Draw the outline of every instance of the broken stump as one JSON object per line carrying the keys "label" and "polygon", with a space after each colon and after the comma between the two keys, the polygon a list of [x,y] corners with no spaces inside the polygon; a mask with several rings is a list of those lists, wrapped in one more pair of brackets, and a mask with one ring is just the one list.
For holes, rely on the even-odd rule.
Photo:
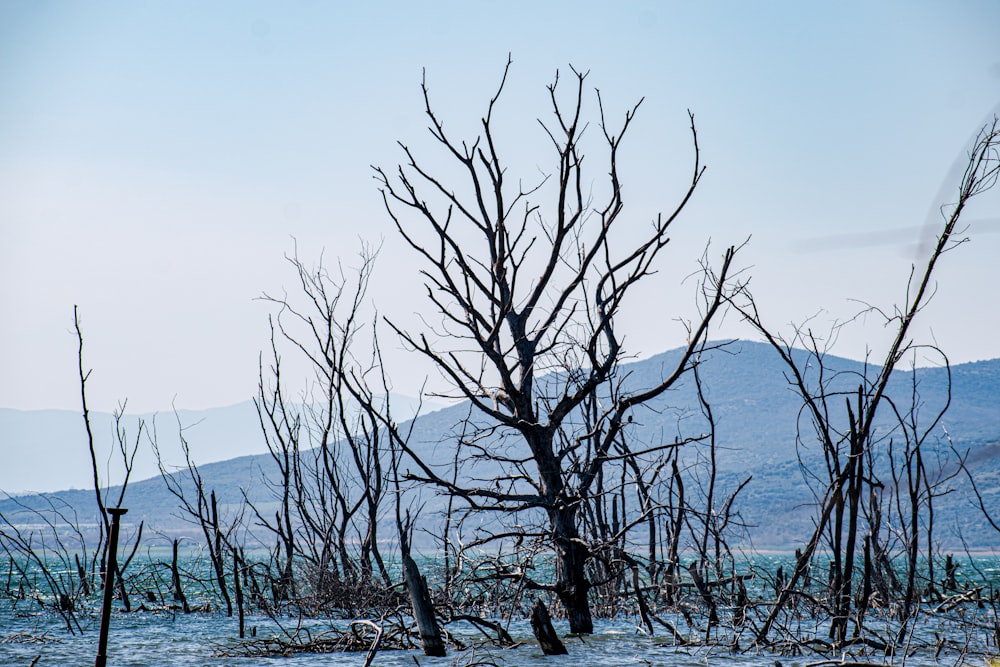
{"label": "broken stump", "polygon": [[552,624],[551,619],[546,607],[540,599],[536,600],[530,619],[531,628],[545,655],[563,655],[568,654],[566,647],[559,638]]}

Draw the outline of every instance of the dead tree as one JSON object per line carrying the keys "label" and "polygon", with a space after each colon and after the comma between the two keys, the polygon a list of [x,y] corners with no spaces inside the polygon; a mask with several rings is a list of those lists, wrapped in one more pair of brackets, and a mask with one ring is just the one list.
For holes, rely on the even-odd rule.
{"label": "dead tree", "polygon": [[200,529],[211,564],[215,581],[226,608],[227,616],[232,616],[233,611],[232,600],[227,579],[228,564],[227,555],[233,547],[233,536],[242,520],[243,506],[231,517],[220,516],[215,490],[207,487],[198,467],[192,458],[189,443],[184,433],[185,429],[175,411],[184,467],[178,470],[169,469],[159,448],[156,436],[155,423],[151,441],[157,460],[161,476],[168,491],[179,501],[182,517]]}
{"label": "dead tree", "polygon": [[[138,422],[134,439],[129,438],[125,424],[125,412],[127,401],[122,402],[114,412],[114,442],[116,458],[121,460],[122,478],[116,499],[109,497],[110,489],[106,481],[102,490],[96,446],[87,399],[86,383],[92,371],[84,369],[84,340],[77,307],[74,305],[74,327],[78,344],[77,362],[82,412],[85,428],[96,503],[99,517],[100,541],[94,555],[92,567],[99,561],[102,581],[107,575],[108,547],[107,538],[112,527],[106,508],[123,506],[134,463],[146,426],[142,418]],[[131,554],[122,561],[115,560],[116,570],[114,576],[117,581],[121,600],[126,610],[130,610],[130,602],[126,589],[124,573],[141,543],[144,522],[140,522],[135,534],[131,536],[131,550],[127,547],[128,539],[124,541],[124,548]]]}
{"label": "dead tree", "polygon": [[[595,442],[574,431],[574,415],[588,397],[605,393],[626,354],[616,323],[636,285],[651,276],[669,239],[668,232],[694,194],[703,172],[693,117],[690,113],[693,152],[691,177],[674,209],[653,219],[644,237],[623,247],[618,231],[627,221],[618,167],[619,150],[641,102],[627,111],[617,128],[606,121],[601,96],[597,94],[596,132],[605,152],[603,168],[594,174],[584,167],[585,74],[574,70],[568,102],[562,96],[558,74],[548,89],[553,119],[541,122],[542,136],[551,146],[552,172],[529,186],[512,175],[501,156],[494,120],[510,67],[509,61],[499,88],[489,103],[478,137],[466,142],[451,136],[431,103],[426,81],[421,88],[431,136],[461,176],[453,183],[428,169],[414,151],[400,143],[406,162],[393,171],[374,168],[388,212],[402,238],[422,260],[427,298],[440,317],[440,327],[417,331],[389,322],[409,347],[433,362],[461,398],[470,400],[484,417],[484,429],[513,434],[506,452],[496,452],[496,462],[508,471],[499,485],[454,484],[411,450],[406,451],[418,469],[412,477],[461,498],[472,510],[503,513],[543,512],[556,560],[554,590],[567,613],[572,633],[593,632],[586,567],[592,553],[580,532],[580,499],[590,493],[633,409],[669,390],[689,369],[695,352],[703,344],[710,323],[736,286],[729,283],[735,248],[727,248],[713,281],[705,283],[697,321],[688,324],[688,346],[678,362],[654,385],[617,395],[600,409],[601,437]],[[567,472],[567,460],[591,447],[577,474]]]}
{"label": "dead tree", "polygon": [[399,509],[397,504],[397,522],[400,540],[403,575],[404,582],[411,602],[411,606],[417,625],[425,655],[439,657],[446,655],[446,650],[426,580],[411,555],[409,534],[411,530],[409,514],[404,522],[399,515]]}
{"label": "dead tree", "polygon": [[[84,340],[78,309],[74,307],[74,326],[77,342],[77,366],[81,402],[97,513],[98,541],[93,547],[88,547],[87,538],[75,509],[65,501],[55,497],[41,496],[47,507],[32,507],[14,498],[6,496],[18,509],[9,516],[0,515],[0,549],[11,557],[11,569],[17,568],[25,581],[41,579],[41,583],[32,594],[39,595],[44,587],[56,603],[51,607],[60,614],[70,632],[82,629],[75,613],[80,602],[85,602],[96,587],[91,580],[96,575],[107,577],[108,545],[111,524],[105,508],[122,506],[145,425],[140,419],[134,440],[129,437],[125,424],[124,402],[114,411],[113,460],[120,462],[121,483],[116,496],[112,496],[107,480],[102,481],[98,459],[98,444],[95,440],[87,398],[87,382],[92,372],[84,366]],[[122,604],[128,611],[130,603],[123,574],[134,556],[142,538],[143,526],[142,522],[123,547],[130,554],[116,565],[115,575]]]}
{"label": "dead tree", "polygon": [[185,594],[184,594],[180,575],[179,560],[178,551],[179,553],[179,540],[175,538],[172,542],[172,558],[170,567],[171,573],[172,600],[180,603],[183,613],[187,614],[191,611]]}
{"label": "dead tree", "polygon": [[[951,402],[951,371],[946,356],[941,352],[941,364],[948,377],[944,404],[928,411],[920,398],[916,369],[913,370],[909,402],[891,403],[896,425],[896,438],[902,442],[900,446],[891,441],[887,456],[891,479],[885,494],[888,498],[886,504],[893,508],[894,519],[887,523],[895,528],[887,533],[902,546],[902,559],[905,563],[902,603],[898,607],[898,615],[903,624],[898,637],[902,640],[923,591],[930,597],[941,596],[935,581],[935,558],[938,554],[934,531],[936,499],[955,490],[957,481],[966,469],[965,458],[949,448],[945,450],[934,444],[948,439],[940,425]],[[921,419],[920,415],[930,413],[930,420]],[[921,563],[926,569],[925,574],[919,571]]]}
{"label": "dead tree", "polygon": [[533,632],[542,650],[545,655],[567,655],[568,651],[553,627],[547,608],[541,599],[536,599],[530,618],[530,624]]}
{"label": "dead tree", "polygon": [[[360,253],[360,266],[354,271],[329,271],[321,262],[309,267],[295,254],[287,258],[297,275],[297,292],[261,298],[272,305],[270,360],[260,366],[259,396],[255,401],[262,431],[277,472],[268,482],[278,509],[267,516],[251,504],[259,525],[274,534],[285,552],[281,576],[291,588],[298,576],[306,586],[296,592],[299,606],[357,608],[373,590],[385,591],[394,584],[382,553],[385,541],[379,531],[387,497],[389,445],[384,441],[383,420],[391,420],[388,381],[383,372],[375,329],[365,319],[367,285],[374,265],[375,252],[367,247]],[[306,366],[306,378],[287,378],[283,358],[293,355]]]}
{"label": "dead tree", "polygon": [[31,507],[3,492],[5,500],[13,502],[17,509],[7,515],[0,513],[0,551],[8,555],[11,576],[16,570],[21,580],[16,598],[31,596],[44,606],[43,596],[58,602],[49,607],[60,615],[71,635],[83,630],[77,612],[77,603],[82,599],[82,592],[75,580],[79,575],[72,570],[74,551],[79,549],[87,553],[86,541],[74,509],[62,499],[42,496],[48,507],[43,508]]}
{"label": "dead tree", "polygon": [[[933,294],[933,274],[942,257],[963,242],[959,220],[970,200],[994,186],[1000,173],[1000,127],[996,119],[978,134],[958,189],[957,200],[946,208],[943,225],[928,259],[920,272],[914,266],[907,284],[905,303],[890,314],[871,307],[870,312],[882,315],[895,334],[878,366],[865,365],[865,371],[854,378],[854,386],[843,389],[825,376],[824,347],[808,327],[797,328],[790,342],[766,326],[750,293],[743,291],[744,300],[736,306],[748,322],[767,340],[784,362],[789,382],[803,400],[802,415],[810,425],[826,462],[826,478],[821,480],[816,527],[803,550],[790,577],[756,635],[756,642],[764,642],[824,538],[832,552],[831,575],[832,614],[830,636],[838,646],[847,642],[859,536],[863,539],[862,498],[875,489],[875,472],[865,465],[873,451],[888,442],[888,437],[875,431],[876,420],[892,410],[892,401],[887,393],[893,372],[903,359],[918,347],[911,338],[910,328]],[[927,434],[897,410],[896,418],[911,445],[907,448],[904,492],[909,497],[907,524],[912,531],[918,529],[920,509],[926,505],[919,496],[928,489],[919,446]],[[912,579],[918,543],[911,531],[909,558]],[[801,345],[808,349],[806,360],[796,359],[793,346]],[[913,586],[908,584],[907,605],[912,604]]]}

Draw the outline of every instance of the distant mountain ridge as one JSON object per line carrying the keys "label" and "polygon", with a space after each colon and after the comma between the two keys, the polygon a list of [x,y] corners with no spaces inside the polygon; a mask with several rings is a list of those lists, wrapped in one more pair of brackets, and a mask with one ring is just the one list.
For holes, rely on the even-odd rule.
{"label": "distant mountain ridge", "polygon": [[[755,527],[752,533],[756,546],[781,548],[799,544],[811,526],[810,496],[796,461],[796,428],[803,426],[800,447],[813,447],[807,423],[798,424],[802,399],[789,387],[780,359],[768,345],[738,340],[706,354],[699,372],[717,424],[720,490],[733,489],[750,475],[752,479],[737,503],[744,522]],[[1000,359],[956,365],[951,370],[951,405],[934,439],[940,452],[952,444],[961,451],[970,450],[970,467],[985,481],[984,496],[989,506],[1000,512],[1000,382]],[[706,429],[691,376],[645,408],[635,410],[630,436],[642,442],[672,441],[679,433],[693,434]],[[242,489],[264,503],[268,495],[261,478],[274,464],[266,453],[199,465],[207,486],[215,489],[222,503],[239,503]],[[985,548],[1000,544],[1000,539],[972,509],[971,499],[958,480],[957,491],[940,500],[935,520],[940,531],[953,530],[946,538]],[[159,477],[131,482],[127,498],[130,520],[146,519],[148,528],[174,533],[191,529],[174,516],[176,504]],[[469,404],[463,403],[420,416],[413,431],[413,444],[429,462],[450,461],[456,426],[469,414]],[[625,390],[653,385],[678,362],[681,350],[674,350],[621,366]],[[922,417],[927,419],[948,400],[948,371],[943,368],[922,368],[915,371]],[[824,362],[836,388],[850,393],[866,368],[863,363],[827,355]],[[78,509],[82,516],[92,516],[93,490],[53,493]],[[202,453],[217,445],[207,437],[222,437],[192,429],[187,434],[195,461],[202,461]],[[898,369],[889,389],[894,396],[909,397],[914,385],[913,372]],[[16,509],[9,500],[0,502],[0,512],[7,514]],[[490,477],[488,468],[475,470],[476,477]],[[41,499],[26,497],[19,502],[33,506]],[[956,530],[948,529],[949,521],[956,521]]]}
{"label": "distant mountain ridge", "polygon": [[[20,410],[0,407],[0,451],[3,455],[3,464],[0,468],[0,490],[16,495],[55,491],[68,488],[89,488],[92,484],[91,466],[88,452],[86,432],[81,410]],[[121,422],[130,444],[140,441],[131,480],[137,481],[159,475],[156,457],[150,444],[155,439],[169,464],[181,464],[179,427],[184,427],[184,437],[193,443],[195,457],[200,462],[209,463],[267,452],[253,401],[248,400],[238,404],[203,410],[183,410],[154,413],[125,413]],[[117,463],[114,415],[98,411],[89,413],[103,480],[120,481],[123,471]],[[402,416],[408,418],[417,412],[418,399],[393,395],[393,407]],[[441,404],[430,403],[426,409],[437,409]],[[144,424],[144,433],[138,434],[140,419]],[[44,468],[37,465],[39,460],[45,460]],[[104,467],[110,458],[112,465]]]}

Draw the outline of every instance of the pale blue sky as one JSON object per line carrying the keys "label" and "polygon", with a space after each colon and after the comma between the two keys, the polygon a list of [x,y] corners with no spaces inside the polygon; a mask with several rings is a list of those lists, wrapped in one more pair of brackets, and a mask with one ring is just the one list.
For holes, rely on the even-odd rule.
{"label": "pale blue sky", "polygon": [[[433,97],[452,131],[474,130],[511,51],[515,63],[501,110],[505,155],[529,177],[547,167],[547,147],[534,119],[548,113],[545,84],[570,63],[587,70],[613,114],[646,97],[622,158],[627,212],[639,227],[670,206],[690,167],[686,109],[694,111],[708,171],[657,280],[628,326],[630,351],[642,357],[679,345],[685,333],[674,318],[694,315],[693,285],[684,282],[709,238],[715,249],[753,237],[742,256],[765,316],[779,327],[823,311],[820,322],[851,315],[857,298],[888,307],[900,300],[921,228],[957,182],[953,169],[975,131],[1000,105],[1000,2],[946,2],[525,3],[514,2],[354,3],[0,2],[0,406],[28,409],[77,407],[72,304],[82,309],[95,407],[109,409],[122,397],[139,410],[213,407],[249,399],[256,387],[257,352],[267,346],[266,306],[253,297],[295,285],[284,259],[296,237],[302,257],[353,260],[362,239],[385,243],[373,292],[381,310],[406,321],[420,305],[412,259],[398,244],[382,208],[369,164],[395,165],[399,138],[435,157],[427,140],[418,85],[425,66]],[[986,288],[1000,283],[1000,198],[993,192],[969,211],[971,241],[942,266],[940,291],[924,322],[954,362],[999,356],[997,300]],[[387,354],[398,390],[414,393],[420,370],[389,340]],[[844,333],[838,353],[859,358],[880,330],[868,326]],[[749,335],[730,319],[717,335]]]}

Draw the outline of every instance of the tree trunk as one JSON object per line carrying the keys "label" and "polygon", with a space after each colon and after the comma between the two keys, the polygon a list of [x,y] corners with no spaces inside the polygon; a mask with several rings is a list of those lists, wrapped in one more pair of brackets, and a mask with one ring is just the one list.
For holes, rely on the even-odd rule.
{"label": "tree trunk", "polygon": [[121,569],[116,562],[115,568],[116,580],[116,585],[118,589],[118,595],[123,605],[124,612],[131,612],[131,606],[130,599],[124,579],[121,573]]}
{"label": "tree trunk", "polygon": [[417,622],[425,655],[439,657],[447,655],[425,580],[420,573],[418,567],[408,553],[403,553],[403,562],[404,578],[411,602],[415,618]]}
{"label": "tree trunk", "polygon": [[[91,589],[85,568],[81,563],[78,554],[74,554],[75,561],[80,584],[80,591],[84,598],[89,597],[91,593]],[[10,582],[10,575],[8,575],[8,590],[10,590],[9,580]],[[951,557],[949,555],[949,563]]]}
{"label": "tree trunk", "polygon": [[709,588],[705,583],[698,570],[697,563],[693,562],[689,564],[688,570],[697,589],[703,601],[709,609],[709,627],[719,624],[719,620],[714,599]]}
{"label": "tree trunk", "polygon": [[570,510],[554,512],[553,529],[555,534],[556,578],[555,586],[557,595],[565,610],[570,626],[570,632],[574,634],[589,634],[593,632],[593,622],[588,599],[588,593],[591,585],[586,576],[585,565],[589,554],[587,549],[579,537],[575,521],[575,513]]}
{"label": "tree trunk", "polygon": [[534,634],[539,643],[544,655],[567,655],[568,651],[558,636],[552,624],[551,619],[546,607],[540,599],[536,600],[530,619],[530,623]]}
{"label": "tree trunk", "polygon": [[237,549],[233,547],[233,577],[235,594],[238,613],[239,633],[240,640],[245,638],[245,623],[244,600],[243,592],[240,580],[240,561]]}
{"label": "tree trunk", "polygon": [[175,539],[173,543],[171,570],[173,593],[173,600],[181,602],[182,609],[185,614],[190,613],[190,609],[185,595],[182,588],[181,580],[179,571],[178,552],[179,541]]}
{"label": "tree trunk", "polygon": [[227,617],[231,617],[233,612],[232,607],[232,603],[226,583],[224,557],[222,551],[222,534],[220,530],[219,523],[216,497],[213,489],[210,493],[210,515],[212,533],[214,540],[214,548],[210,555],[220,589],[220,593],[225,603],[227,612]]}

